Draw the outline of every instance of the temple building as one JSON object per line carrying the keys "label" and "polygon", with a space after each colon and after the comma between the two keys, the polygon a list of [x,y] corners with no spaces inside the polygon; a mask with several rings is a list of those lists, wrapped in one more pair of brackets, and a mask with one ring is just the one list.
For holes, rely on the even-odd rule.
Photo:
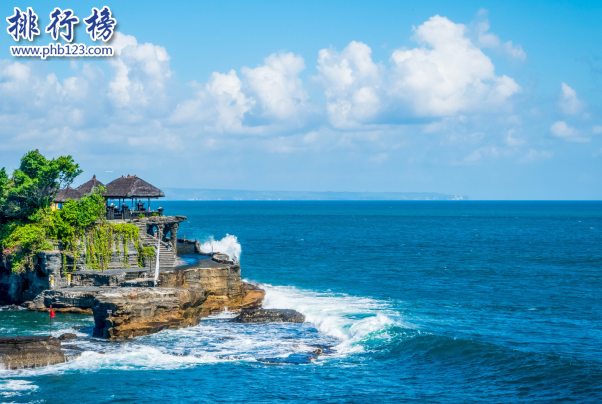
{"label": "temple building", "polygon": [[[76,188],[67,187],[59,191],[54,199],[53,209],[62,208],[62,205],[68,200],[78,200],[85,196],[91,194],[98,186],[104,186],[106,191],[103,193],[107,206],[107,219],[111,220],[118,219],[129,219],[133,216],[162,216],[163,209],[160,207],[153,212],[150,208],[150,200],[165,197],[164,192],[135,175],[122,176],[110,182],[106,186],[99,181],[94,174],[92,179]],[[145,208],[144,199],[148,200]]]}

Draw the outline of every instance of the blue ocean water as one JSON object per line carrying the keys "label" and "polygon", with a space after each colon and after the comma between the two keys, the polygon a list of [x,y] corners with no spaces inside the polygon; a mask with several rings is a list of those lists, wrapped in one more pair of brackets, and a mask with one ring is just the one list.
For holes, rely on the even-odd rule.
{"label": "blue ocean water", "polygon": [[[91,350],[68,364],[30,370],[0,371],[0,402],[96,403],[109,402],[320,402],[539,403],[562,402],[594,403],[602,401],[602,202],[480,202],[476,201],[396,202],[225,202],[190,202],[163,202],[167,214],[183,214],[189,218],[180,228],[179,235],[206,241],[217,249],[233,249],[235,235],[242,249],[241,259],[243,278],[262,284],[267,291],[265,307],[294,308],[306,314],[307,324],[242,325],[227,323],[228,313],[202,321],[198,327],[165,332],[126,342],[111,342],[90,338],[90,317],[58,314],[54,327],[62,333],[83,325],[77,344]],[[0,310],[0,335],[46,333],[47,314]],[[318,346],[330,353],[311,363],[307,358]]]}

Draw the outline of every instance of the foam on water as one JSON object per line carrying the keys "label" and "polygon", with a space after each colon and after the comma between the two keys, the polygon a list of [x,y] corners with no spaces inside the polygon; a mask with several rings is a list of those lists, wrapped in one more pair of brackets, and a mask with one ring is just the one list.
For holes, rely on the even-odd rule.
{"label": "foam on water", "polygon": [[31,393],[38,389],[38,386],[31,383],[33,382],[22,380],[12,380],[0,380],[0,398],[6,398],[13,397]]}
{"label": "foam on water", "polygon": [[[309,363],[309,356],[318,347],[327,349],[331,346],[333,355],[321,356],[320,360],[351,355],[367,351],[375,344],[386,344],[391,337],[389,330],[403,326],[400,314],[392,309],[389,302],[340,294],[299,289],[287,286],[260,285],[266,290],[265,308],[295,309],[305,315],[307,321],[302,324],[279,323],[257,324],[241,324],[228,322],[235,314],[226,310],[203,320],[198,326],[177,330],[170,330],[121,343],[92,338],[90,327],[75,331],[78,336],[77,345],[86,351],[78,358],[66,363],[48,367],[7,372],[0,370],[0,378],[6,378],[77,372],[96,372],[105,369],[133,370],[140,369],[179,369],[213,363],[237,361],[276,361],[280,363]],[[74,331],[68,321],[59,321],[54,326],[54,335]],[[38,329],[28,334],[46,334],[48,329]]]}
{"label": "foam on water", "polygon": [[206,253],[213,252],[220,252],[228,255],[232,259],[236,261],[240,260],[242,249],[240,244],[236,236],[227,234],[225,237],[220,240],[215,240],[213,236],[210,236],[207,240],[203,242],[200,246],[201,251]]}
{"label": "foam on water", "polygon": [[371,346],[376,342],[386,343],[391,337],[389,331],[393,328],[409,328],[402,320],[400,313],[393,310],[388,302],[361,297],[299,289],[288,286],[281,286],[261,285],[266,291],[266,296],[263,307],[268,308],[294,309],[305,315],[307,321],[313,323],[320,332],[338,339],[337,352],[344,355],[362,352],[366,350],[369,341]]}

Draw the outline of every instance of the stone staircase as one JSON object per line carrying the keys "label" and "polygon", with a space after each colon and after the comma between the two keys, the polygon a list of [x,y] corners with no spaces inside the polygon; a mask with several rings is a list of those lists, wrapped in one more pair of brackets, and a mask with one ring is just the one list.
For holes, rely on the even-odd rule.
{"label": "stone staircase", "polygon": [[[178,261],[176,256],[173,251],[167,250],[168,243],[162,242],[160,243],[159,264],[160,268],[172,268],[176,266]],[[157,248],[157,238],[150,235],[146,233],[146,226],[143,224],[137,224],[140,230],[139,235],[143,246],[147,247],[151,246]],[[155,268],[155,261],[154,261],[150,268]]]}

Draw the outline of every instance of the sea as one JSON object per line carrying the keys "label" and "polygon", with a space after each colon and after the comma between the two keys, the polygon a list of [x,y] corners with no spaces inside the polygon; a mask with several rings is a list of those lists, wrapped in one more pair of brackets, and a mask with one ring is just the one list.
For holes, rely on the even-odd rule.
{"label": "sea", "polygon": [[[62,365],[14,371],[0,370],[0,403],[268,403],[279,402],[322,403],[602,403],[602,202],[523,201],[161,201],[167,215],[185,215],[188,219],[180,225],[178,238],[199,239],[204,246],[239,257],[244,279],[266,289],[265,308],[297,309],[307,317],[305,324],[238,324],[229,322],[234,313],[226,312],[205,319],[196,327],[168,331],[123,342],[115,342],[92,338],[92,316],[56,314],[53,333],[76,332],[78,346],[87,350],[78,358]],[[48,334],[48,313],[0,310],[0,335]],[[321,349],[323,354],[314,359],[314,350]]]}

